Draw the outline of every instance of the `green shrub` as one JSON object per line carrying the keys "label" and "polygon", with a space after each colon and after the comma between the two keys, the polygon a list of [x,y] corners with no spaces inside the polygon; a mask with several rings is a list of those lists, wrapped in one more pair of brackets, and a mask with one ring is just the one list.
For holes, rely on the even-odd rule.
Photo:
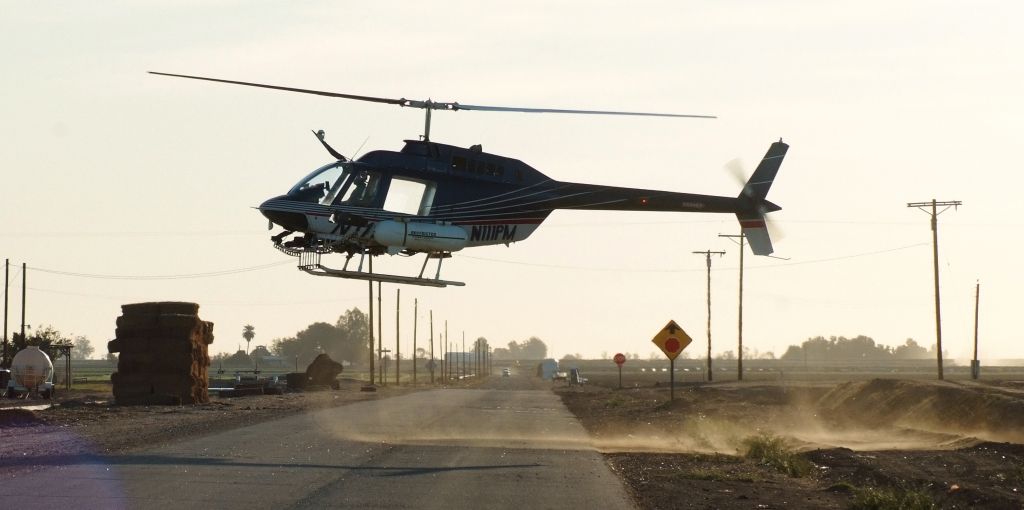
{"label": "green shrub", "polygon": [[742,441],[744,457],[759,464],[767,466],[791,477],[804,477],[811,473],[813,466],[808,460],[793,451],[786,446],[784,439],[766,434],[751,436]]}

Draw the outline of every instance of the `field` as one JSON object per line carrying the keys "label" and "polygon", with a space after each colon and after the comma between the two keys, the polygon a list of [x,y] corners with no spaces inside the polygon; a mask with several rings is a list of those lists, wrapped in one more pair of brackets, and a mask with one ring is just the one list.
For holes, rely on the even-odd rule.
{"label": "field", "polygon": [[[111,393],[110,374],[116,370],[116,364],[103,360],[73,360],[71,368],[72,380],[71,389],[78,393]],[[251,371],[247,370],[243,367],[219,366],[215,363],[210,369],[211,387],[229,386],[237,375],[251,375]],[[342,377],[353,380],[359,381],[368,380],[368,368],[364,366],[351,366],[344,369]],[[260,367],[260,377],[282,376],[295,370],[295,366],[281,366],[267,367]],[[54,380],[58,393],[65,391],[65,367],[64,360],[59,360],[55,364]],[[402,372],[400,380],[403,385],[413,383],[413,378],[411,360],[402,360],[401,368]],[[426,384],[430,382],[430,372],[425,366],[424,360],[419,360],[416,380],[418,384]],[[395,380],[394,373],[394,360],[388,364],[386,384],[393,384]],[[438,369],[435,373],[435,379],[440,381],[440,373]],[[304,365],[300,370],[306,370]]]}
{"label": "field", "polygon": [[[880,377],[931,380],[936,378],[936,363],[933,359],[884,363],[874,362],[845,362],[819,363],[807,365],[799,362],[787,362],[779,360],[744,360],[744,381],[826,381],[833,382],[871,379]],[[669,383],[669,362],[663,359],[655,360],[627,360],[622,369],[623,385],[627,387],[639,387]],[[578,367],[589,380],[602,386],[612,387],[618,384],[618,369],[612,360],[571,360],[560,362],[561,371]],[[706,361],[702,359],[677,359],[675,365],[676,383],[695,382],[706,382]],[[1024,380],[1024,362],[1000,366],[982,366],[982,380]],[[713,360],[713,382],[732,381],[737,379],[736,361]],[[947,361],[944,367],[944,377],[948,380],[963,381],[970,380],[969,366],[955,365]]]}
{"label": "field", "polygon": [[736,371],[715,371],[715,382],[706,384],[691,359],[677,363],[675,400],[670,400],[666,363],[630,360],[634,370],[623,370],[623,389],[618,389],[618,372],[610,361],[563,362],[563,367],[577,366],[590,381],[582,387],[555,383],[555,390],[580,419],[615,471],[624,479],[640,508],[933,508],[1022,508],[1024,499],[1024,371],[1014,367],[985,369],[981,382],[971,381],[966,370],[947,370],[947,381],[935,381],[934,363],[876,366],[856,365],[817,367],[787,366],[778,362],[747,363],[743,382],[736,381]]}

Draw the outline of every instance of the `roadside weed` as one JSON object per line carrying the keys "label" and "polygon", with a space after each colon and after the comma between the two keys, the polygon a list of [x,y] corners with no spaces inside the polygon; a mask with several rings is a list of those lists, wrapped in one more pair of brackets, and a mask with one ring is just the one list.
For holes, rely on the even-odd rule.
{"label": "roadside weed", "polygon": [[748,437],[742,441],[742,454],[747,459],[772,468],[791,477],[803,477],[809,475],[812,470],[812,463],[787,447],[783,438],[766,434],[759,435]]}

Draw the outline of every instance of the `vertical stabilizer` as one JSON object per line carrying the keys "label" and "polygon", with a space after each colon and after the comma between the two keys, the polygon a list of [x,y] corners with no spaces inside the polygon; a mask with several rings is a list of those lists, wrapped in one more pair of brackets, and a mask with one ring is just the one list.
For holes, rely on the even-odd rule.
{"label": "vertical stabilizer", "polygon": [[769,255],[773,253],[772,242],[766,224],[765,214],[782,209],[776,205],[770,202],[766,198],[772,184],[780,168],[789,146],[780,140],[772,144],[739,195],[740,209],[736,214],[744,234],[754,255]]}

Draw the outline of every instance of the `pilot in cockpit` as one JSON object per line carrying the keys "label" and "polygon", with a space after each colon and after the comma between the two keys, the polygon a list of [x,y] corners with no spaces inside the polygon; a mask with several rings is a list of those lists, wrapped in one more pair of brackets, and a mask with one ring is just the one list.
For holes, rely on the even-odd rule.
{"label": "pilot in cockpit", "polygon": [[344,202],[351,205],[370,205],[375,197],[379,181],[379,175],[375,174],[370,175],[365,172],[361,172],[353,179],[353,189],[349,199]]}

